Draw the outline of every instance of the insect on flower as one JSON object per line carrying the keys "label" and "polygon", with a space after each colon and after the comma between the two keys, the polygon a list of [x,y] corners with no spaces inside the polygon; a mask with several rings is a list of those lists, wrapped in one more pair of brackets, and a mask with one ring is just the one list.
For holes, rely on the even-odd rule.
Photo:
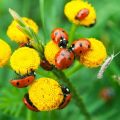
{"label": "insect on flower", "polygon": [[119,54],[120,54],[120,50],[118,53],[114,55],[114,53],[106,59],[104,63],[102,65],[97,75],[97,78],[100,79],[102,78],[105,71],[115,57]]}
{"label": "insect on flower", "polygon": [[27,74],[23,76],[20,76],[20,78],[11,80],[10,83],[14,86],[18,88],[23,88],[29,86],[35,79],[35,73],[33,72],[29,73],[31,74]]}

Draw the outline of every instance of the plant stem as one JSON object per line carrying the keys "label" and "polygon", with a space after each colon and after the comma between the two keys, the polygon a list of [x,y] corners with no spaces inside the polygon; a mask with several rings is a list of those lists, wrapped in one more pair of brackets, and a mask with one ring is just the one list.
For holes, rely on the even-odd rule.
{"label": "plant stem", "polygon": [[55,69],[54,68],[53,72],[56,76],[56,77],[66,83],[69,88],[70,88],[74,99],[77,105],[79,106],[80,110],[82,113],[86,118],[86,120],[91,120],[91,117],[88,111],[87,110],[85,105],[82,99],[79,94],[75,88],[69,80],[62,71]]}
{"label": "plant stem", "polygon": [[81,62],[75,61],[73,66],[68,70],[65,72],[67,77],[68,75],[70,77],[71,76],[81,68],[83,66],[79,63]]}
{"label": "plant stem", "polygon": [[72,24],[69,35],[69,44],[70,46],[73,41],[75,31],[77,27],[75,24]]}
{"label": "plant stem", "polygon": [[28,110],[27,111],[27,120],[32,120],[32,111]]}
{"label": "plant stem", "polygon": [[44,8],[44,0],[39,0],[40,12],[41,19],[43,30],[44,38],[43,43],[44,41],[43,45],[44,44],[46,43],[45,38],[46,40],[46,36],[45,25],[45,21]]}

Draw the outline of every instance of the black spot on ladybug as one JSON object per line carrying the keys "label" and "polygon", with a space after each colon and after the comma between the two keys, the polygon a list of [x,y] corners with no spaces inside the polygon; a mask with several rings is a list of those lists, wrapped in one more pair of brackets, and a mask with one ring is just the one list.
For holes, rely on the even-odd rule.
{"label": "black spot on ladybug", "polygon": [[71,57],[67,58],[70,60],[71,60]]}
{"label": "black spot on ladybug", "polygon": [[15,83],[18,85],[16,86],[19,86],[19,82]]}
{"label": "black spot on ladybug", "polygon": [[28,81],[29,83],[29,80]]}
{"label": "black spot on ladybug", "polygon": [[78,53],[82,53],[82,51],[81,51]]}
{"label": "black spot on ladybug", "polygon": [[58,32],[55,32],[55,35],[58,35]]}
{"label": "black spot on ladybug", "polygon": [[61,32],[66,32],[64,30]]}
{"label": "black spot on ladybug", "polygon": [[82,43],[80,43],[80,47],[82,47]]}
{"label": "black spot on ladybug", "polygon": [[88,45],[88,48],[90,48],[90,45]]}
{"label": "black spot on ladybug", "polygon": [[63,56],[65,56],[65,54],[63,53],[60,54]]}

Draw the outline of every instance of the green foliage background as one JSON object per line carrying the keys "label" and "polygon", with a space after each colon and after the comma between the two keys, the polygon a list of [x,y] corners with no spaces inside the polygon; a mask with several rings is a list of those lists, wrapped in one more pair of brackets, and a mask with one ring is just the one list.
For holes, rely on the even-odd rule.
{"label": "green foliage background", "polygon": [[[120,75],[120,56],[117,56],[106,71],[102,80],[97,80],[96,76],[99,68],[95,69],[89,69],[82,66],[78,71],[73,72],[71,67],[69,70],[65,71],[67,75],[79,93],[82,97],[85,103],[88,110],[92,116],[93,120],[120,120],[120,106],[119,102],[120,98],[119,90],[120,92],[120,87],[117,82],[113,81],[112,75]],[[25,16],[31,18],[36,21],[39,26],[40,26],[40,30],[39,34],[41,39],[45,39],[46,43],[50,38],[50,33],[53,28],[58,27],[62,27],[66,29],[69,33],[70,31],[71,23],[65,18],[64,13],[64,5],[70,0],[11,0],[0,0],[0,38],[5,39],[11,46],[13,51],[17,46],[17,45],[9,40],[6,34],[7,27],[11,23],[12,19],[8,11],[8,8],[11,8],[17,11],[21,16]],[[26,109],[22,102],[22,99],[27,90],[28,89],[19,89],[15,88],[10,85],[9,80],[14,77],[14,72],[10,71],[7,67],[3,68],[0,68],[0,120],[39,120],[37,119],[44,120],[64,120],[66,119],[71,120],[75,119],[76,120],[84,120],[83,116],[76,105],[73,100],[70,103],[66,108],[62,110],[58,110],[50,112],[32,112]],[[120,29],[119,31],[120,25],[120,0],[88,0],[95,7],[97,14],[97,24],[92,28],[78,27],[75,33],[74,39],[82,37],[95,37],[103,42],[107,48],[108,55],[112,55],[113,51],[118,52],[120,49]],[[105,87],[112,87],[115,91],[115,95],[114,99],[110,102],[106,103],[99,97],[100,90]],[[38,72],[42,72],[41,76],[51,77],[53,74],[45,72],[42,69]]]}

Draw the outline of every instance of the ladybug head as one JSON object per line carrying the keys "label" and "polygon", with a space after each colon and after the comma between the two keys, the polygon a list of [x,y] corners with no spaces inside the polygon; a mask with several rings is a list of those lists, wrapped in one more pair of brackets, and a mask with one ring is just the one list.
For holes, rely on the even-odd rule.
{"label": "ladybug head", "polygon": [[64,38],[62,36],[58,45],[59,47],[66,48],[68,43],[68,41]]}
{"label": "ladybug head", "polygon": [[63,94],[70,94],[70,92],[69,88],[65,86],[61,86],[61,87]]}

